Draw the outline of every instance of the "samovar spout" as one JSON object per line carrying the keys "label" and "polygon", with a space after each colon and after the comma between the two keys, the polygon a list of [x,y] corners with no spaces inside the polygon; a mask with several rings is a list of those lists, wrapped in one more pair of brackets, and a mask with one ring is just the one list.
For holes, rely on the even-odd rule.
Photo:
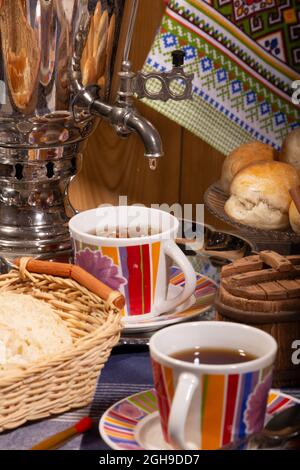
{"label": "samovar spout", "polygon": [[144,156],[148,158],[149,162],[153,164],[153,160],[155,160],[160,157],[164,155],[161,138],[157,130],[152,123],[142,116],[134,112],[130,112],[125,118],[125,122],[127,127],[131,130],[139,135],[143,142],[145,151]]}
{"label": "samovar spout", "polygon": [[144,117],[139,114],[133,107],[123,107],[117,104],[113,106],[105,104],[100,100],[95,99],[91,104],[89,108],[90,113],[106,120],[115,128],[118,135],[125,137],[134,132],[141,138],[144,146],[144,156],[149,159],[149,165],[151,169],[155,169],[157,166],[157,159],[164,155],[161,138],[159,133],[152,123]]}

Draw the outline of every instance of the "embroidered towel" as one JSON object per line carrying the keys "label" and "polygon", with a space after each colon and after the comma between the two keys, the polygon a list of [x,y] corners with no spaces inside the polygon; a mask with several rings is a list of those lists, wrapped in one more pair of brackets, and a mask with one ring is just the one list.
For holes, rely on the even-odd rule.
{"label": "embroidered towel", "polygon": [[192,132],[225,154],[244,142],[256,139],[280,148],[283,138],[292,130],[300,125],[300,108],[292,103],[293,82],[300,79],[300,2],[295,0],[197,0],[170,0],[154,43],[144,68],[147,71],[165,71],[171,67],[171,51],[180,48],[186,52],[186,70],[195,74],[193,94],[193,100],[182,102],[170,101],[166,103],[144,100],[147,104]]}

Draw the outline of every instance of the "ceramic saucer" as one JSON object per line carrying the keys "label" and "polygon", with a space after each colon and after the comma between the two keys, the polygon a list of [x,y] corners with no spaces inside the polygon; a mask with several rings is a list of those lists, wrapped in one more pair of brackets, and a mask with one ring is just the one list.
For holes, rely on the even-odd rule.
{"label": "ceramic saucer", "polygon": [[[138,322],[131,321],[126,323],[126,319],[123,320],[123,332],[128,333],[132,333],[149,331],[153,331],[174,323],[189,320],[196,316],[205,312],[212,306],[217,288],[217,284],[212,280],[200,274],[197,274],[197,282],[194,295],[176,309],[172,311],[153,318],[141,320]],[[176,267],[172,267],[172,274],[170,280],[169,293],[170,297],[174,297],[183,288],[185,281],[182,271]]]}
{"label": "ceramic saucer", "polygon": [[[162,433],[160,424],[155,390],[152,389],[147,391],[141,392],[126,398],[116,403],[105,412],[100,421],[99,426],[100,433],[102,438],[109,447],[116,450],[170,450],[170,446],[165,442]],[[266,418],[266,422],[274,415],[283,409],[300,403],[297,399],[276,390],[271,390],[269,396]]]}

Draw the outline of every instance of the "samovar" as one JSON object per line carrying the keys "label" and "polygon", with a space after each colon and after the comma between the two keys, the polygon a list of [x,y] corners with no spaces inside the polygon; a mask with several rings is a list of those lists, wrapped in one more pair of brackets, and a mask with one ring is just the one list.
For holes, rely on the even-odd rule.
{"label": "samovar", "polygon": [[[173,69],[168,73],[146,75],[140,72],[132,73],[129,57],[130,45],[139,0],[126,0],[126,4],[130,3],[127,37],[124,45],[119,44],[120,33],[124,20],[125,0],[4,0],[0,0],[0,27],[1,39],[0,62],[0,255],[10,258],[27,255],[52,259],[68,258],[71,250],[67,225],[72,208],[68,198],[68,186],[80,168],[84,144],[97,125],[99,117],[108,120],[115,128],[119,135],[125,136],[132,132],[138,133],[144,142],[145,156],[149,159],[150,167],[155,169],[157,160],[163,155],[162,144],[159,134],[150,122],[137,113],[133,104],[134,95],[156,99],[185,99],[191,96],[192,76],[183,73],[183,52],[175,51],[173,59]],[[120,83],[116,101],[112,104],[110,95],[116,55],[118,47],[123,47],[123,61],[120,75]],[[150,93],[146,81],[154,78],[159,81],[159,91]],[[173,93],[171,85],[174,79],[184,84],[179,93]]]}

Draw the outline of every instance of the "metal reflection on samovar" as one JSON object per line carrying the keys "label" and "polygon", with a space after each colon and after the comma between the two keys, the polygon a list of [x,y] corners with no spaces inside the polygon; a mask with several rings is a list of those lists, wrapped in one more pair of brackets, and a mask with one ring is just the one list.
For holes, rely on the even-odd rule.
{"label": "metal reflection on samovar", "polygon": [[[24,255],[52,258],[67,258],[71,252],[67,223],[73,209],[68,198],[68,186],[80,168],[83,149],[86,140],[96,127],[99,117],[107,120],[122,137],[135,132],[142,138],[151,169],[155,168],[158,160],[163,154],[161,139],[153,125],[136,111],[133,99],[134,95],[156,99],[185,99],[191,97],[192,75],[186,75],[183,70],[183,54],[176,50],[173,59],[173,69],[168,73],[147,75],[132,72],[129,54],[138,0],[127,0],[129,21],[126,41],[124,45],[119,44],[120,32],[124,22],[125,0],[0,0],[0,32],[1,38],[0,61],[0,254],[9,258]],[[112,104],[110,94],[116,54],[119,47],[124,49],[117,100]],[[147,80],[154,78],[160,81],[160,90],[155,94],[148,92]],[[170,84],[174,80],[180,80],[184,85],[179,95],[172,93]]]}

